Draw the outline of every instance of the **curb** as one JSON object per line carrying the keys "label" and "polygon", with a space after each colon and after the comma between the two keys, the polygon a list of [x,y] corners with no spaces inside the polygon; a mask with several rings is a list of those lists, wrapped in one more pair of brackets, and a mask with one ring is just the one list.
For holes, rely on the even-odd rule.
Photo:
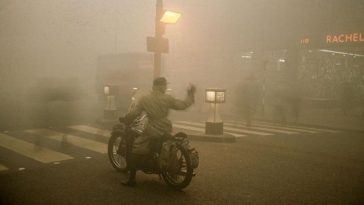
{"label": "curb", "polygon": [[[325,125],[312,124],[306,123],[298,123],[295,125],[305,126],[320,128],[332,129],[334,130],[350,132],[364,132],[364,130],[359,129],[355,128],[350,128],[336,127]],[[295,124],[289,123],[289,125],[293,125]]]}
{"label": "curb", "polygon": [[[294,123],[296,122],[287,122],[288,127],[289,125],[296,126],[294,125],[301,126],[306,126],[319,128],[323,128],[336,130],[341,131],[358,132],[363,133],[364,131],[364,129],[356,128],[338,127],[340,126],[336,127],[333,125],[323,125],[319,123],[300,122]],[[261,117],[257,116],[256,117],[252,119],[252,123],[254,123],[254,121],[261,121],[265,122],[274,123],[271,119],[269,119],[259,116]],[[239,119],[241,120],[242,118],[236,115],[232,115],[230,114],[225,116],[226,117],[231,117],[234,119]],[[364,126],[364,119],[363,121],[363,128]]]}
{"label": "curb", "polygon": [[[313,124],[302,122],[295,123],[293,122],[287,122],[287,126],[304,126],[316,128],[330,129],[340,131],[358,132],[364,132],[364,130],[359,129],[351,128],[335,127],[327,125]],[[269,120],[263,119],[256,119],[264,122],[273,123],[275,122]],[[254,124],[254,121],[253,122]]]}

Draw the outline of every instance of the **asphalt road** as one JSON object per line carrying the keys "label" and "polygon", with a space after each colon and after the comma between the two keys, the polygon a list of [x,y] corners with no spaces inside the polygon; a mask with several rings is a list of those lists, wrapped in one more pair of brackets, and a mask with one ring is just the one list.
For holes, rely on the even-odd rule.
{"label": "asphalt road", "polygon": [[155,175],[147,175],[140,172],[137,176],[137,186],[133,188],[124,187],[118,182],[126,176],[114,171],[105,154],[94,155],[91,159],[79,158],[63,162],[57,165],[51,164],[46,166],[36,167],[22,171],[11,171],[0,174],[0,204],[65,204],[69,205],[98,204],[187,204],[191,205],[222,204],[364,204],[364,133],[352,132],[342,132],[338,133],[263,136],[251,136],[240,138],[234,143],[218,143],[193,141],[192,144],[200,151],[200,165],[190,185],[184,191],[175,191],[171,189]]}

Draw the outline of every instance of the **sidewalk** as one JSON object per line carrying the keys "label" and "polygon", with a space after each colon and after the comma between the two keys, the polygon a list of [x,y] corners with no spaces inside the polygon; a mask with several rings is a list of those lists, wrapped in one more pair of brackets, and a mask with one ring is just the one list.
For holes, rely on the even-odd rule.
{"label": "sidewalk", "polygon": [[[317,109],[310,108],[302,110],[301,115],[296,123],[290,113],[287,113],[287,125],[291,124],[307,126],[319,127],[344,130],[364,132],[364,118],[361,114],[361,110],[354,110],[346,116],[338,109],[321,108]],[[181,120],[193,122],[203,122],[207,120],[208,113],[204,112],[200,112],[193,110],[194,111],[180,112],[172,112],[170,119],[173,121],[177,121]],[[236,140],[235,136],[227,134],[221,135],[208,135],[203,133],[191,132],[189,135],[191,140],[229,143],[237,141]],[[244,119],[240,113],[221,113],[221,115],[223,122],[234,121],[244,121]],[[272,110],[266,110],[265,115],[259,112],[254,116],[253,121],[256,120],[272,122]],[[97,124],[105,129],[111,130],[113,125],[117,124],[118,120],[112,121],[101,121],[103,120],[97,122]]]}
{"label": "sidewalk", "polygon": [[[293,123],[312,126],[324,127],[338,129],[356,131],[364,131],[364,116],[361,116],[361,110],[355,110],[349,114],[345,115],[338,109],[316,109],[310,108],[312,109],[306,109],[302,110],[299,118],[297,122],[293,119],[289,112],[287,115],[287,123]],[[255,117],[255,119],[267,121],[272,121],[271,112],[270,112],[265,115],[257,114]]]}
{"label": "sidewalk", "polygon": [[303,124],[321,126],[333,128],[349,130],[358,131],[364,131],[364,116],[361,116],[361,110],[355,110],[349,114],[345,115],[338,109],[307,109],[302,113],[298,122],[299,123]]}
{"label": "sidewalk", "polygon": [[[339,109],[329,109],[321,108],[319,109],[309,108],[301,111],[301,115],[296,123],[290,113],[287,114],[287,120],[288,124],[293,123],[304,125],[323,127],[355,131],[364,131],[364,116],[361,116],[361,110],[354,110],[350,113],[348,115],[344,115]],[[172,115],[172,120],[206,121],[208,114],[200,112],[180,112]],[[224,121],[245,121],[241,114],[237,113],[221,113],[222,119]],[[253,120],[272,121],[272,111],[267,109],[264,115],[258,112],[254,117]]]}

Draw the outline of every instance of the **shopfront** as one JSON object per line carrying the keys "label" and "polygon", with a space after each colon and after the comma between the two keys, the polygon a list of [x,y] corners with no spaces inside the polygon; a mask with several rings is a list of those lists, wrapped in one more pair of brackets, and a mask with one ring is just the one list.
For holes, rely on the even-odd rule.
{"label": "shopfront", "polygon": [[[310,106],[325,108],[338,108],[346,103],[354,107],[360,107],[364,100],[364,31],[354,31],[352,32],[330,32],[313,35],[308,35],[298,38],[296,42],[290,44],[290,48],[264,50],[259,52],[251,51],[242,54],[241,59],[242,62],[241,67],[250,71],[246,73],[253,73],[262,89],[262,100],[263,106],[272,106],[278,101],[285,101],[285,99],[301,99],[302,104]],[[282,99],[277,99],[277,92],[283,95]],[[249,69],[245,68],[248,64]]]}
{"label": "shopfront", "polygon": [[321,100],[338,100],[346,94],[342,92],[349,92],[353,94],[346,93],[347,95],[353,95],[349,98],[356,98],[352,101],[358,101],[364,94],[364,31],[356,31],[352,32],[328,33],[321,35],[303,37],[300,41],[300,59],[298,67],[298,79],[303,85],[305,97]]}

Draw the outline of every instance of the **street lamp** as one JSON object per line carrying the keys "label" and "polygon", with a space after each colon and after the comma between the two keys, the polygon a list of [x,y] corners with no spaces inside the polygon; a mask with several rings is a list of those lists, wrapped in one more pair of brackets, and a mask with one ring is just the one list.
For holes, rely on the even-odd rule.
{"label": "street lamp", "polygon": [[165,11],[164,11],[163,15],[160,20],[160,22],[167,24],[172,24],[176,23],[179,19],[181,15],[181,13],[176,12],[167,10]]}
{"label": "street lamp", "polygon": [[219,114],[218,109],[218,104],[225,103],[226,91],[225,89],[214,88],[210,88],[205,90],[205,101],[206,103],[210,103],[210,115],[208,119],[205,124],[205,132],[206,134],[219,135],[223,135],[223,123]]}
{"label": "street lamp", "polygon": [[155,36],[153,37],[147,37],[147,50],[151,52],[154,52],[154,64],[153,77],[155,78],[160,77],[161,71],[161,57],[162,53],[168,53],[169,48],[168,39],[162,37],[165,31],[165,24],[173,24],[177,22],[181,15],[181,13],[176,12],[163,9],[163,0],[157,0],[156,7],[155,30]]}
{"label": "street lamp", "polygon": [[105,86],[104,87],[104,94],[106,98],[106,102],[104,110],[104,120],[113,120],[117,119],[118,113],[118,111],[116,107],[116,96],[118,96],[119,90],[118,86],[112,85],[107,85]]}

